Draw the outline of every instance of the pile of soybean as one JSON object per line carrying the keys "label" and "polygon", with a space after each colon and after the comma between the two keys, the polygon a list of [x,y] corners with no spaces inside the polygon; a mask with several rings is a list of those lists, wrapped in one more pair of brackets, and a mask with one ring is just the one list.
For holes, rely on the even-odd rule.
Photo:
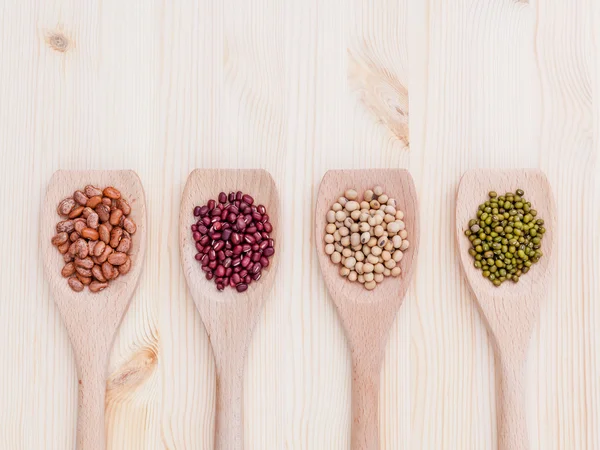
{"label": "pile of soybean", "polygon": [[517,189],[515,193],[509,192],[499,197],[495,191],[489,192],[489,200],[479,206],[476,218],[470,220],[465,234],[471,242],[472,246],[469,250],[469,254],[475,258],[474,267],[481,270],[484,277],[489,279],[496,287],[507,281],[519,282],[520,277],[528,272],[533,264],[537,263],[543,256],[541,249],[542,240],[545,233],[544,220],[537,217],[537,212],[526,198],[523,189]]}

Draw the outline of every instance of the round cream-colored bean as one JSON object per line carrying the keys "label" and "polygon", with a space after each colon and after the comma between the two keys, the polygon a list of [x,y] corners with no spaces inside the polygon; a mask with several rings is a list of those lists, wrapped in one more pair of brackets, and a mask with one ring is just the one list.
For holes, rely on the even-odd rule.
{"label": "round cream-colored bean", "polygon": [[370,208],[370,206],[368,201],[362,201],[360,204],[361,210],[369,210]]}
{"label": "round cream-colored bean", "polygon": [[382,226],[380,225],[376,225],[374,231],[375,236],[379,237],[383,235],[384,230]]}
{"label": "round cream-colored bean", "polygon": [[358,194],[356,190],[352,189],[349,189],[345,191],[344,195],[347,199],[352,200],[356,200],[358,196]]}
{"label": "round cream-colored bean", "polygon": [[381,196],[383,193],[383,188],[379,185],[378,185],[373,188],[373,193],[377,196]]}
{"label": "round cream-colored bean", "polygon": [[358,202],[354,201],[348,201],[345,206],[345,209],[348,211],[352,212],[356,210],[359,210],[360,206]]}
{"label": "round cream-colored bean", "polygon": [[382,252],[381,256],[383,260],[383,261],[387,261],[392,258],[392,256],[389,251],[386,250]]}
{"label": "round cream-colored bean", "polygon": [[351,242],[352,248],[361,244],[361,235],[357,232],[353,232],[351,236]]}
{"label": "round cream-colored bean", "polygon": [[351,257],[347,257],[344,264],[346,268],[352,269],[356,264],[356,260],[354,257],[350,256]]}
{"label": "round cream-colored bean", "polygon": [[346,228],[350,228],[353,223],[354,223],[351,217],[346,217],[346,218],[343,223],[343,224]]}
{"label": "round cream-colored bean", "polygon": [[377,284],[375,281],[371,281],[369,282],[365,282],[365,284],[364,285],[367,290],[372,290],[376,288]]}
{"label": "round cream-colored bean", "polygon": [[368,282],[373,281],[374,277],[374,275],[373,273],[369,273],[364,275],[365,282]]}
{"label": "round cream-colored bean", "polygon": [[368,256],[371,252],[371,247],[370,247],[366,244],[364,244],[362,248],[362,251],[365,256]]}
{"label": "round cream-colored bean", "polygon": [[341,236],[344,237],[349,235],[350,234],[350,230],[347,227],[343,226],[338,230]]}
{"label": "round cream-colored bean", "polygon": [[371,200],[369,203],[370,207],[373,209],[377,210],[381,206],[379,202],[376,200]]}
{"label": "round cream-colored bean", "polygon": [[396,250],[392,255],[392,257],[394,261],[399,262],[402,260],[403,256],[403,255],[402,251],[398,250]]}
{"label": "round cream-colored bean", "polygon": [[410,245],[408,240],[403,240],[402,244],[400,248],[401,251],[405,251],[409,246]]}
{"label": "round cream-colored bean", "polygon": [[400,225],[398,221],[394,221],[394,222],[389,223],[387,227],[387,231],[392,234],[396,234],[397,233],[401,230]]}
{"label": "round cream-colored bean", "polygon": [[333,233],[334,239],[337,243],[338,242],[341,240],[341,236],[338,230],[337,230]]}
{"label": "round cream-colored bean", "polygon": [[378,239],[378,247],[382,248],[385,247],[388,242],[388,238],[384,235]]}
{"label": "round cream-colored bean", "polygon": [[364,273],[369,273],[373,272],[374,268],[374,266],[373,264],[368,262],[363,264],[362,269]]}
{"label": "round cream-colored bean", "polygon": [[333,204],[331,209],[335,212],[341,211],[343,209],[342,205],[337,202]]}
{"label": "round cream-colored bean", "polygon": [[384,277],[385,275],[386,277],[391,275],[391,270],[387,268],[385,268],[383,273]]}
{"label": "round cream-colored bean", "polygon": [[369,232],[371,227],[370,227],[368,223],[364,222],[361,222],[359,225],[359,231],[364,232]]}
{"label": "round cream-colored bean", "polygon": [[332,234],[326,234],[325,239],[325,243],[328,244],[332,244],[334,242],[334,238]]}
{"label": "round cream-colored bean", "polygon": [[389,260],[385,262],[385,267],[389,269],[394,269],[392,268],[396,267],[396,261],[395,261],[392,259]]}
{"label": "round cream-colored bean", "polygon": [[391,276],[396,277],[398,277],[400,275],[401,271],[400,267],[397,266],[391,270]]}
{"label": "round cream-colored bean", "polygon": [[381,283],[384,279],[384,274],[380,274],[376,273],[374,276],[374,281],[378,282],[376,283]]}
{"label": "round cream-colored bean", "polygon": [[367,244],[369,247],[373,247],[376,246],[377,242],[377,238],[375,237],[371,237]]}
{"label": "round cream-colored bean", "polygon": [[369,214],[367,213],[361,212],[359,219],[360,222],[367,222],[369,217]]}
{"label": "round cream-colored bean", "polygon": [[400,248],[400,247],[402,243],[402,238],[398,235],[397,235],[393,237],[392,240],[394,248]]}
{"label": "round cream-colored bean", "polygon": [[365,258],[365,256],[363,252],[359,250],[360,251],[356,251],[354,257],[355,255],[356,260],[359,261],[359,262],[364,260]]}
{"label": "round cream-colored bean", "polygon": [[342,251],[342,256],[347,257],[353,256],[352,255],[352,250],[349,248],[344,248]]}
{"label": "round cream-colored bean", "polygon": [[396,221],[395,220],[394,216],[391,215],[386,213],[386,215],[384,217],[384,221],[389,224],[390,223],[394,221]]}
{"label": "round cream-colored bean", "polygon": [[350,271],[349,276],[348,274],[348,279],[353,282],[357,280],[358,276],[357,272],[353,271]]}
{"label": "round cream-colored bean", "polygon": [[343,246],[339,243],[341,242],[336,242],[335,244],[334,242],[335,251],[339,252],[340,253],[342,252],[343,248]]}
{"label": "round cream-colored bean", "polygon": [[391,215],[395,220],[395,216],[397,212],[394,206],[392,206],[388,204],[385,208],[385,212],[387,215]]}
{"label": "round cream-colored bean", "polygon": [[374,271],[377,273],[383,273],[385,268],[383,264],[379,263],[378,263],[374,265]]}
{"label": "round cream-colored bean", "polygon": [[404,218],[404,212],[400,210],[397,210],[396,215],[396,219],[401,220]]}
{"label": "round cream-colored bean", "polygon": [[376,223],[377,225],[381,225],[384,221],[384,219],[385,213],[382,211],[380,210],[375,213],[375,217]]}
{"label": "round cream-colored bean", "polygon": [[337,229],[335,225],[336,224],[330,223],[326,226],[326,229],[325,229],[328,234],[333,234],[336,230]]}
{"label": "round cream-colored bean", "polygon": [[364,193],[364,197],[365,201],[371,201],[373,198],[373,194],[375,193],[371,190],[366,190]]}
{"label": "round cream-colored bean", "polygon": [[364,275],[360,274],[362,275],[358,275],[358,282],[362,284],[364,284],[365,280],[364,279]]}
{"label": "round cream-colored bean", "polygon": [[330,255],[334,253],[335,249],[334,245],[332,244],[327,244],[325,247],[325,253],[328,255]]}
{"label": "round cream-colored bean", "polygon": [[367,223],[372,227],[376,226],[377,225],[376,220],[374,216],[370,216],[368,219]]}
{"label": "round cream-colored bean", "polygon": [[347,203],[348,200],[344,197],[341,197],[338,199],[338,203],[344,207]]}
{"label": "round cream-colored bean", "polygon": [[356,211],[352,211],[350,215],[351,217],[354,221],[358,221],[360,217],[361,213],[359,210],[354,210]]}
{"label": "round cream-colored bean", "polygon": [[336,220],[340,222],[343,222],[346,218],[347,216],[345,212],[341,210],[336,212]]}
{"label": "round cream-colored bean", "polygon": [[350,245],[350,238],[349,236],[346,236],[342,237],[340,242],[343,247],[349,247]]}
{"label": "round cream-colored bean", "polygon": [[364,270],[364,263],[359,261],[355,264],[354,269],[358,274],[362,274]]}
{"label": "round cream-colored bean", "polygon": [[377,257],[372,254],[367,256],[367,261],[372,264],[377,264],[379,262],[379,258]]}
{"label": "round cream-colored bean", "polygon": [[[353,233],[358,233],[359,231],[359,225],[357,223],[353,223],[350,227],[350,231]],[[360,239],[360,234],[359,236],[359,241]]]}
{"label": "round cream-colored bean", "polygon": [[374,246],[371,250],[371,254],[377,257],[381,255],[382,253],[382,249],[380,247],[376,246]]}
{"label": "round cream-colored bean", "polygon": [[406,230],[401,230],[399,234],[402,239],[406,239],[408,236],[408,234]]}
{"label": "round cream-colored bean", "polygon": [[339,271],[339,274],[343,277],[345,277],[349,275],[350,271],[351,270],[346,267],[341,267]]}
{"label": "round cream-colored bean", "polygon": [[342,255],[338,252],[336,250],[331,256],[331,261],[335,264],[337,264],[341,262]]}
{"label": "round cream-colored bean", "polygon": [[326,219],[328,223],[334,223],[335,221],[335,211],[331,210],[329,210],[326,215]]}
{"label": "round cream-colored bean", "polygon": [[389,198],[387,195],[382,193],[378,198],[378,201],[382,204],[386,204]]}
{"label": "round cream-colored bean", "polygon": [[367,244],[371,238],[370,232],[366,231],[362,233],[360,237],[360,242],[364,244]]}
{"label": "round cream-colored bean", "polygon": [[391,252],[394,248],[392,241],[388,239],[387,243],[385,244],[384,249]]}

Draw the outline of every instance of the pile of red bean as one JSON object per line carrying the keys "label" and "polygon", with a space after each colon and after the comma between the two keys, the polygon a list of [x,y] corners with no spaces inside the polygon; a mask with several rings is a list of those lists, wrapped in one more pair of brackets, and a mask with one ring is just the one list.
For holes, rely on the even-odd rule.
{"label": "pile of red bean", "polygon": [[269,266],[269,260],[275,252],[274,241],[269,234],[274,230],[264,205],[255,206],[252,196],[238,191],[227,194],[221,192],[216,200],[210,199],[205,206],[196,206],[193,213],[197,221],[191,228],[197,252],[195,257],[201,264],[207,280],[214,280],[218,290],[223,291],[227,285],[240,292],[244,292],[252,282],[260,280],[263,269]]}

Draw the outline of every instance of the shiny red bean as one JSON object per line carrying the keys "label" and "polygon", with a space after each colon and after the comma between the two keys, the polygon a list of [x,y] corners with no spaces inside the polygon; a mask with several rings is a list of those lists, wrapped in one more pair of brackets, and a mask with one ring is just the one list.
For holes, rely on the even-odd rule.
{"label": "shiny red bean", "polygon": [[227,195],[223,192],[221,192],[218,197],[219,202],[223,204],[227,202]]}
{"label": "shiny red bean", "polygon": [[243,292],[247,290],[248,289],[248,285],[243,283],[241,283],[236,286],[237,293],[238,292]]}

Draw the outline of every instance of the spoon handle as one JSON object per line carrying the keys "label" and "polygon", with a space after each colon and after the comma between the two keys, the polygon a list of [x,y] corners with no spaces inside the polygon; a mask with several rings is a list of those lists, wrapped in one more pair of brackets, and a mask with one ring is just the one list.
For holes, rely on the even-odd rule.
{"label": "spoon handle", "polygon": [[243,359],[241,364],[229,361],[229,364],[218,367],[216,397],[215,450],[241,450],[243,447],[242,437],[243,433],[242,410],[243,374]]}
{"label": "spoon handle", "polygon": [[525,401],[525,383],[523,371],[523,359],[521,358],[511,361],[507,354],[504,356],[500,355],[499,370],[497,371],[498,383],[497,411],[498,417],[498,450],[528,450],[529,446],[527,427]]}
{"label": "spoon handle", "polygon": [[379,370],[358,363],[353,360],[352,403],[352,450],[379,450],[378,405],[380,381]]}
{"label": "spoon handle", "polygon": [[77,434],[77,450],[104,450],[106,445],[105,442],[105,405],[106,383],[106,358],[98,358],[94,356],[88,359],[85,364],[78,363],[78,394],[79,398],[78,405]]}

